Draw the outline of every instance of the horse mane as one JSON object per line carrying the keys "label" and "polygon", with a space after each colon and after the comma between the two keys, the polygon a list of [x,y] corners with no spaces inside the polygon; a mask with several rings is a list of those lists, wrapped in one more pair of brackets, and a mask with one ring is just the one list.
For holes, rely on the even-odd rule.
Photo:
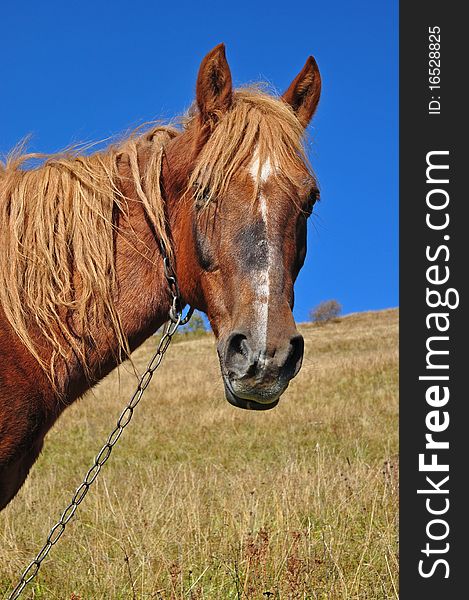
{"label": "horse mane", "polygon": [[[178,133],[173,127],[154,127],[143,135],[134,133],[121,143],[87,156],[80,156],[72,151],[54,155],[23,154],[21,146],[11,153],[4,164],[0,163],[0,304],[12,328],[45,371],[52,383],[56,382],[56,364],[59,357],[68,360],[71,347],[87,375],[87,344],[93,344],[93,326],[107,324],[118,342],[119,356],[128,355],[128,345],[114,301],[116,289],[115,254],[115,238],[118,213],[125,211],[127,200],[118,184],[122,177],[118,170],[119,161],[124,156],[129,166],[130,183],[169,256],[172,249],[166,233],[164,207],[160,187],[161,158],[164,144]],[[46,363],[40,354],[41,341],[37,340],[37,332],[52,345],[52,357]],[[142,143],[151,150],[143,173],[139,164],[138,150]],[[27,161],[42,160],[40,166],[28,169],[21,168]],[[37,329],[35,338],[31,332],[31,324]]]}
{"label": "horse mane", "polygon": [[[256,156],[258,167],[253,199],[258,197],[262,166],[269,159],[275,166],[276,173],[281,175],[277,182],[287,188],[296,185],[293,175],[301,164],[311,170],[304,147],[305,131],[290,106],[279,98],[265,93],[260,86],[237,89],[233,94],[232,108],[222,115],[203,148],[189,182],[189,189],[195,190],[196,196],[207,203],[225,193],[233,176],[242,166],[246,166]],[[198,118],[195,113],[192,118]]]}
{"label": "horse mane", "polygon": [[[0,167],[0,304],[10,325],[55,385],[58,359],[68,360],[71,348],[87,376],[87,348],[94,343],[93,334],[97,327],[107,325],[118,344],[119,357],[128,356],[129,349],[116,306],[115,236],[119,233],[116,223],[118,214],[125,212],[127,200],[119,186],[123,176],[118,171],[119,160],[125,156],[129,165],[129,182],[167,253],[171,256],[171,247],[166,230],[164,206],[160,185],[161,163],[165,144],[181,131],[170,126],[157,126],[143,134],[135,132],[122,142],[90,155],[79,155],[75,152],[48,155],[24,154],[21,147],[12,153]],[[259,165],[256,192],[260,182],[262,164],[268,159],[273,160],[285,183],[294,184],[291,174],[293,165],[308,164],[303,144],[304,130],[290,106],[278,98],[253,87],[234,91],[231,109],[222,115],[202,149],[189,182],[188,189],[208,201],[224,193],[237,170],[256,155]],[[198,113],[193,107],[183,119],[184,130],[195,125]],[[138,158],[138,151],[142,144],[149,149],[143,173]],[[40,356],[44,339],[53,350],[49,361]],[[40,165],[33,168],[22,168],[29,160],[42,160]]]}

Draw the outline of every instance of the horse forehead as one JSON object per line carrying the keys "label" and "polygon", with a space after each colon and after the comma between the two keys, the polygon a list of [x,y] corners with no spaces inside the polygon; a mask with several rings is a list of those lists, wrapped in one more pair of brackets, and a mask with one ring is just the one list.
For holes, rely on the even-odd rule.
{"label": "horse forehead", "polygon": [[260,161],[257,149],[254,154],[253,158],[249,166],[249,172],[254,181],[259,177],[261,183],[265,183],[269,178],[274,171],[276,167],[276,162],[274,158],[268,155],[265,160],[261,164]]}

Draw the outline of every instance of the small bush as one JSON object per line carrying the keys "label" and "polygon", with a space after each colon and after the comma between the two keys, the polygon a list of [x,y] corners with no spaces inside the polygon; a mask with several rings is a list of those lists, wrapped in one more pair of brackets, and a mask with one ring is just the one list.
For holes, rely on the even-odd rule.
{"label": "small bush", "polygon": [[311,321],[320,325],[324,324],[328,322],[337,318],[340,314],[342,310],[341,304],[335,300],[328,300],[320,303],[314,308],[310,312],[310,317]]}
{"label": "small bush", "polygon": [[204,319],[199,311],[195,311],[192,317],[187,324],[180,329],[180,332],[184,334],[193,334],[197,335],[203,333],[207,331]]}

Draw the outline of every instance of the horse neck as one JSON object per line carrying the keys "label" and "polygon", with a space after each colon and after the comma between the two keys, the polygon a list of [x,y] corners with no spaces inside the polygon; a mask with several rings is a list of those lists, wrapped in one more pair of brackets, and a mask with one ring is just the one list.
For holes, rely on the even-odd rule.
{"label": "horse neck", "polygon": [[[121,190],[128,199],[125,210],[119,213],[117,225],[118,233],[115,238],[115,260],[117,291],[115,299],[115,307],[120,319],[123,334],[128,341],[130,351],[134,350],[140,345],[167,320],[171,300],[169,288],[164,272],[163,259],[157,238],[143,207],[134,190],[127,187],[128,176],[123,168]],[[97,382],[119,364],[119,347],[114,332],[100,324],[93,332],[93,346],[90,350],[87,363],[91,376],[91,383]],[[74,368],[67,367],[62,385],[68,400],[72,401],[90,387],[90,382],[85,376],[78,362]]]}
{"label": "horse neck", "polygon": [[184,302],[205,311],[205,306],[200,293],[200,266],[197,259],[196,244],[194,234],[194,205],[192,196],[187,193],[187,173],[191,173],[195,142],[192,131],[188,131],[169,143],[162,165],[162,180],[165,193],[166,209],[172,243],[174,267],[177,275],[179,289]]}

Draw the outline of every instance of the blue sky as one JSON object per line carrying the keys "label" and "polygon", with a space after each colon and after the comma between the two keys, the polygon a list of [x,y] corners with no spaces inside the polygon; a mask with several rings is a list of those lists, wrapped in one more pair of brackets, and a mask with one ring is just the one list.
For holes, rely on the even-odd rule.
{"label": "blue sky", "polygon": [[316,56],[323,78],[323,96],[310,132],[313,140],[310,156],[320,182],[322,200],[309,224],[308,258],[296,286],[295,317],[306,321],[309,309],[325,299],[338,299],[345,313],[398,306],[398,1],[356,0],[281,2],[275,0],[224,2],[217,1],[165,2],[142,0],[105,2],[84,0],[78,2],[48,1],[8,2],[2,9],[0,44],[2,71],[0,98],[0,152],[5,153],[22,137],[32,133],[31,150],[53,152],[75,142],[102,139],[154,118],[169,118],[184,111],[193,100],[195,80],[200,60],[216,43],[225,42],[235,85],[263,79],[282,92],[301,68],[309,54]]}

